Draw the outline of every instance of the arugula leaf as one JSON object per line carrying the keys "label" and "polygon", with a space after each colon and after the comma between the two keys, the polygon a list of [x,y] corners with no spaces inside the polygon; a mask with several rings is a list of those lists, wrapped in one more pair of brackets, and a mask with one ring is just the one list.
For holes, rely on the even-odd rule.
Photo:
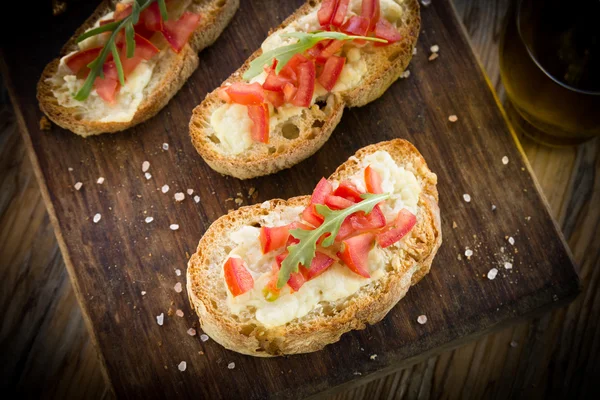
{"label": "arugula leaf", "polygon": [[263,71],[263,66],[271,63],[273,59],[277,59],[277,65],[275,71],[278,74],[295,54],[300,54],[316,45],[320,41],[331,39],[342,40],[352,40],[359,39],[377,42],[387,43],[388,40],[372,37],[349,35],[339,32],[320,31],[310,32],[292,32],[280,34],[281,37],[298,39],[298,42],[288,45],[276,48],[262,54],[251,62],[248,69],[243,75],[243,79],[249,80],[258,75]]}
{"label": "arugula leaf", "polygon": [[160,11],[161,16],[164,22],[168,20],[168,14],[166,5],[165,0],[158,0],[158,3]]}
{"label": "arugula leaf", "polygon": [[330,233],[321,243],[321,247],[328,247],[332,245],[345,218],[358,211],[362,211],[366,214],[370,213],[374,207],[380,202],[389,198],[391,194],[373,194],[367,193],[361,195],[362,201],[342,210],[333,211],[328,207],[324,205],[315,205],[317,212],[324,217],[323,223],[317,228],[313,230],[293,229],[289,233],[301,242],[297,244],[287,247],[289,254],[283,261],[279,272],[277,284],[278,289],[282,288],[288,281],[291,273],[298,272],[299,263],[305,266],[310,266],[316,252],[316,244],[320,237],[327,233]]}

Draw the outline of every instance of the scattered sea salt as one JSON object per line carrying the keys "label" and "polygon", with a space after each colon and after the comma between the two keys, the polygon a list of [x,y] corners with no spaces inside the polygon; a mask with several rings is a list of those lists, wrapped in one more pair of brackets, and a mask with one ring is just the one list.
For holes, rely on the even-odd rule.
{"label": "scattered sea salt", "polygon": [[176,269],[175,272],[175,273],[177,276],[181,276],[181,271],[180,269]]}
{"label": "scattered sea salt", "polygon": [[192,189],[187,189],[187,194],[191,196],[193,194],[194,190]]}
{"label": "scattered sea salt", "polygon": [[492,211],[496,211],[497,208],[496,205],[492,204],[491,209]]}
{"label": "scattered sea salt", "polygon": [[68,171],[71,172],[73,171],[73,168],[72,167],[68,167]]}
{"label": "scattered sea salt", "polygon": [[376,359],[378,355],[376,354],[372,354],[370,357],[371,360],[375,360]]}
{"label": "scattered sea salt", "polygon": [[181,293],[182,291],[182,284],[179,282],[175,284],[174,289],[177,293]]}
{"label": "scattered sea salt", "polygon": [[177,309],[175,314],[179,317],[183,317],[184,315],[183,311],[179,309]]}
{"label": "scattered sea salt", "polygon": [[184,193],[180,192],[179,192],[174,195],[175,200],[179,202],[184,200],[185,196]]}
{"label": "scattered sea salt", "polygon": [[165,184],[161,189],[162,193],[167,193],[169,190],[169,186]]}
{"label": "scattered sea salt", "polygon": [[205,334],[201,334],[200,337],[201,341],[204,342],[205,342],[209,340],[209,336]]}
{"label": "scattered sea salt", "polygon": [[430,47],[430,51],[433,53],[437,53],[439,51],[439,47],[436,43],[436,45],[434,45]]}
{"label": "scattered sea salt", "polygon": [[512,245],[514,245],[515,241],[513,237],[511,237],[513,236],[509,237],[508,242]]}
{"label": "scattered sea salt", "polygon": [[463,198],[465,202],[470,202],[471,200],[471,196],[468,194],[463,194]]}
{"label": "scattered sea salt", "polygon": [[514,348],[516,348],[518,346],[518,342],[517,342],[513,340],[513,341],[510,342],[510,346]]}
{"label": "scattered sea salt", "polygon": [[473,251],[470,249],[466,249],[464,254],[465,254],[466,257],[471,257],[473,255]]}
{"label": "scattered sea salt", "polygon": [[97,184],[103,184],[105,179],[104,177],[99,177],[97,181]]}
{"label": "scattered sea salt", "polygon": [[228,365],[228,369],[232,370],[233,369],[235,368],[235,364],[234,362],[230,362]]}
{"label": "scattered sea salt", "polygon": [[152,178],[152,175],[148,172],[145,173],[145,178],[148,180]]}
{"label": "scattered sea salt", "polygon": [[417,54],[417,47],[414,47],[413,50],[412,54],[415,55]]}
{"label": "scattered sea salt", "polygon": [[191,336],[195,336],[196,334],[196,330],[193,328],[191,328],[187,330],[187,334]]}
{"label": "scattered sea salt", "polygon": [[144,161],[142,164],[142,172],[147,172],[150,167],[150,163],[148,161]]}
{"label": "scattered sea salt", "polygon": [[455,115],[450,115],[448,118],[449,121],[452,122],[456,122],[458,119],[459,118]]}
{"label": "scattered sea salt", "polygon": [[164,150],[168,150],[169,148],[169,144],[167,143],[163,143],[162,148]]}
{"label": "scattered sea salt", "polygon": [[422,325],[426,323],[427,322],[427,318],[426,315],[421,315],[417,318],[417,322]]}
{"label": "scattered sea salt", "polygon": [[171,224],[170,227],[171,230],[175,231],[179,229],[179,225],[177,224]]}
{"label": "scattered sea salt", "polygon": [[198,203],[200,202],[200,197],[197,195],[195,197],[194,195],[194,200],[197,204]]}
{"label": "scattered sea salt", "polygon": [[498,272],[499,271],[495,268],[492,268],[488,273],[487,275],[488,279],[493,280],[497,276]]}
{"label": "scattered sea salt", "polygon": [[145,291],[141,291],[141,295],[143,296],[148,292]]}
{"label": "scattered sea salt", "polygon": [[94,223],[98,223],[99,222],[101,218],[101,214],[99,213],[98,213],[94,215],[93,220]]}
{"label": "scattered sea salt", "polygon": [[185,371],[187,367],[187,363],[184,361],[183,361],[178,364],[178,369],[183,372],[184,371]]}
{"label": "scattered sea salt", "polygon": [[159,314],[161,315],[156,316],[156,320],[158,325],[161,326],[163,325],[164,319],[164,313]]}
{"label": "scattered sea salt", "polygon": [[152,217],[146,217],[145,220],[146,223],[150,223],[155,219]]}
{"label": "scattered sea salt", "polygon": [[401,75],[400,77],[405,79],[409,77],[411,73],[410,70],[405,70]]}
{"label": "scattered sea salt", "polygon": [[81,183],[83,182],[77,182],[74,186],[74,188],[78,191],[80,190],[83,184]]}
{"label": "scattered sea salt", "polygon": [[502,163],[505,165],[507,165],[509,162],[509,160],[507,156],[504,156],[502,159]]}
{"label": "scattered sea salt", "polygon": [[508,262],[504,262],[504,268],[507,269],[512,269],[513,267],[512,263]]}

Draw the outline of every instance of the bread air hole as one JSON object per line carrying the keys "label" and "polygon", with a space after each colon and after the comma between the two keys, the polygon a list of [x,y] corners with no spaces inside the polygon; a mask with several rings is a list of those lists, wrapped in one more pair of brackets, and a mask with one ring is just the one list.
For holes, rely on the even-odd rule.
{"label": "bread air hole", "polygon": [[268,150],[269,154],[274,154],[276,152],[276,148],[274,147],[269,147]]}
{"label": "bread air hole", "polygon": [[220,144],[220,142],[219,138],[213,135],[209,135],[211,136],[208,136],[209,140],[214,143],[216,144]]}
{"label": "bread air hole", "polygon": [[239,332],[243,335],[246,336],[250,336],[255,329],[256,329],[256,325],[252,324],[248,324],[241,327]]}
{"label": "bread air hole", "polygon": [[324,125],[325,121],[323,120],[315,120],[312,125],[312,128],[322,128]]}
{"label": "bread air hole", "polygon": [[312,8],[313,7],[316,5],[315,1],[311,0],[310,2],[309,0],[309,4]]}
{"label": "bread air hole", "polygon": [[220,0],[216,3],[216,7],[220,8],[224,6],[226,4],[226,0]]}
{"label": "bread air hole", "polygon": [[398,51],[393,53],[388,57],[388,61],[390,62],[394,62],[401,54],[401,53],[402,52]]}
{"label": "bread air hole", "polygon": [[289,140],[295,139],[299,137],[300,129],[295,124],[291,123],[288,122],[283,125],[282,129],[282,133],[283,137]]}

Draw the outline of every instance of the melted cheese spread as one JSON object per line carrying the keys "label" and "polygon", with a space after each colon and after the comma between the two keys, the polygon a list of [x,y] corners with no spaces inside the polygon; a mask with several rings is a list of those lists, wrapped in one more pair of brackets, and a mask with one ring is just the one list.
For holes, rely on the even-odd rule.
{"label": "melted cheese spread", "polygon": [[[254,312],[257,320],[266,327],[281,326],[295,319],[303,317],[313,310],[319,308],[322,302],[330,302],[351,296],[363,287],[385,276],[385,267],[391,262],[389,253],[376,246],[369,252],[368,261],[371,278],[365,278],[355,273],[339,262],[334,263],[330,268],[317,277],[303,284],[299,291],[292,293],[287,285],[282,289],[279,298],[272,302],[265,300],[263,289],[272,277],[271,266],[280,251],[275,251],[262,255],[259,238],[260,228],[252,226],[244,226],[229,235],[236,246],[227,257],[238,256],[244,260],[254,280],[254,288],[234,298],[229,291],[223,277],[223,284],[227,293],[227,304],[231,312],[237,315],[246,312]],[[392,193],[392,197],[388,199],[382,209],[389,223],[401,208],[406,208],[415,214],[421,188],[413,172],[410,164],[403,167],[398,165],[386,151],[378,151],[365,157],[361,163],[360,169],[351,179],[356,185],[361,181],[360,186],[364,189],[364,169],[368,164],[380,174],[384,191]],[[283,212],[271,212],[260,220],[262,226],[282,226],[298,220],[304,207],[289,207]],[[223,276],[223,265],[219,265],[220,271]],[[339,182],[332,182],[336,187]]]}

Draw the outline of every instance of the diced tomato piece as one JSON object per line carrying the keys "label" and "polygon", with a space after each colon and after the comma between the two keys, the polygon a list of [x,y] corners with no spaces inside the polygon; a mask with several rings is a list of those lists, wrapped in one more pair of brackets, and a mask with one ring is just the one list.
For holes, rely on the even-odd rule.
{"label": "diced tomato piece", "polygon": [[287,283],[289,285],[293,292],[294,292],[298,291],[301,287],[307,280],[304,274],[303,275],[303,270],[307,270],[302,266],[299,266],[299,270],[298,272],[294,272],[290,274],[290,277]]}
{"label": "diced tomato piece", "polygon": [[291,102],[293,105],[301,107],[309,107],[311,103],[315,87],[316,71],[314,62],[310,61],[297,65],[298,82],[298,89]]}
{"label": "diced tomato piece", "polygon": [[320,58],[322,58],[325,60],[336,53],[341,50],[344,44],[344,41],[340,40],[331,40],[327,46],[323,49],[321,53]]}
{"label": "diced tomato piece", "polygon": [[354,228],[352,227],[352,223],[350,217],[349,215],[343,222],[334,241],[339,242],[345,239],[351,235],[355,232]]}
{"label": "diced tomato piece", "polygon": [[246,292],[254,287],[254,281],[243,260],[237,257],[230,257],[224,265],[224,277],[231,294],[235,297]]}
{"label": "diced tomato piece", "polygon": [[192,34],[198,26],[200,21],[200,16],[201,15],[185,11],[179,19],[175,21],[169,20],[163,22],[163,27],[162,32],[165,38],[173,50],[178,53],[182,50],[185,45]]}
{"label": "diced tomato piece", "polygon": [[346,57],[330,56],[327,60],[320,75],[318,79],[319,83],[328,91],[332,90],[340,76],[343,68],[345,64]]}
{"label": "diced tomato piece", "polygon": [[303,211],[302,216],[303,220],[316,227],[320,226],[323,222],[324,218],[319,214],[317,212],[314,204],[311,204]]}
{"label": "diced tomato piece", "polygon": [[326,198],[325,203],[328,207],[334,210],[339,210],[344,209],[351,206],[356,203],[352,201],[345,198],[333,195],[331,195]]}
{"label": "diced tomato piece", "polygon": [[117,79],[108,78],[108,77],[103,78],[97,77],[94,82],[95,87],[98,94],[103,100],[111,104],[115,102],[117,90],[119,83]]}
{"label": "diced tomato piece", "polygon": [[259,83],[255,82],[250,84],[242,82],[236,82],[225,88],[225,90],[233,103],[244,105],[255,105],[259,104],[264,103],[264,92],[262,87]]}
{"label": "diced tomato piece", "polygon": [[317,251],[306,274],[307,280],[311,280],[321,274],[326,270],[333,264],[335,260],[323,253]]}
{"label": "diced tomato piece", "polygon": [[386,220],[384,215],[377,204],[370,213],[365,215],[364,211],[353,214],[350,218],[352,228],[357,231],[375,230],[386,226]]}
{"label": "diced tomato piece", "polygon": [[331,25],[338,27],[342,26],[343,23],[346,16],[349,3],[350,0],[338,0],[338,2],[337,7],[332,19],[331,20]]}
{"label": "diced tomato piece", "polygon": [[395,243],[400,240],[413,228],[417,221],[415,215],[405,209],[402,209],[391,226],[383,232],[377,235],[377,242],[383,249]]}
{"label": "diced tomato piece", "polygon": [[320,25],[324,27],[329,26],[333,17],[334,17],[339,0],[323,0],[320,8],[317,13]]}
{"label": "diced tomato piece", "polygon": [[320,56],[321,53],[325,46],[329,41],[328,40],[324,40],[317,43],[312,47],[310,49],[306,50],[305,54],[310,58],[314,59]]}
{"label": "diced tomato piece", "polygon": [[333,193],[334,195],[339,196],[345,198],[354,202],[359,202],[364,200],[360,197],[361,193],[355,185],[351,181],[346,180],[341,182],[337,189]]}
{"label": "diced tomato piece", "polygon": [[294,97],[297,91],[297,89],[293,84],[287,83],[284,87],[283,89],[284,99],[285,102],[291,102],[291,101]]}
{"label": "diced tomato piece", "polygon": [[129,58],[127,56],[127,52],[126,45],[122,42],[117,45],[120,47],[120,57],[122,64],[125,77],[129,76],[131,72],[135,69],[140,62],[151,59],[154,55],[158,54],[160,50],[149,41],[147,39],[136,33],[134,37],[135,43],[135,49],[133,57]]}
{"label": "diced tomato piece", "polygon": [[99,21],[99,26],[102,26],[116,21],[115,20],[114,18],[112,19],[103,20]]}
{"label": "diced tomato piece", "polygon": [[306,57],[301,54],[295,54],[286,64],[279,73],[282,77],[288,78],[292,82],[296,82],[298,79],[298,66],[309,61]]}
{"label": "diced tomato piece", "polygon": [[271,70],[262,86],[266,90],[274,91],[279,92],[283,92],[284,86],[288,83],[294,83],[290,77],[281,74],[276,74],[274,70]]}
{"label": "diced tomato piece", "polygon": [[377,22],[380,18],[380,0],[362,0],[362,8],[361,15],[369,19],[370,22],[369,27],[369,31],[372,31],[374,29]]}
{"label": "diced tomato piece", "polygon": [[132,12],[132,6],[131,2],[130,4],[117,3],[115,7],[114,15],[113,16],[114,20],[118,21],[123,19],[129,16]]}
{"label": "diced tomato piece", "polygon": [[272,104],[275,108],[281,107],[285,102],[284,95],[282,92],[277,92],[266,90],[265,89],[265,94],[266,100]]}
{"label": "diced tomato piece", "polygon": [[159,7],[158,2],[154,2],[140,14],[140,23],[143,23],[148,30],[152,32],[157,32],[162,31],[163,27],[163,22]]}
{"label": "diced tomato piece", "polygon": [[118,73],[116,65],[114,61],[106,61],[103,66],[103,70],[104,78],[109,79],[118,80]]}
{"label": "diced tomato piece", "polygon": [[267,143],[269,142],[269,109],[266,103],[255,105],[248,105],[248,114],[253,123],[251,134],[253,140],[258,142]]}
{"label": "diced tomato piece", "polygon": [[[313,230],[314,228],[301,222],[294,222],[288,225],[289,232],[290,231],[296,229],[309,230]],[[292,236],[291,232],[287,240],[286,247],[295,244],[299,243],[299,240]]]}
{"label": "diced tomato piece", "polygon": [[370,21],[367,17],[361,16],[353,16],[347,20],[341,27],[341,31],[348,34],[360,36],[366,36],[369,30]]}
{"label": "diced tomato piece", "polygon": [[367,192],[375,194],[379,194],[383,193],[381,183],[382,181],[380,176],[370,165],[365,168],[364,173],[364,177],[366,185]]}
{"label": "diced tomato piece", "polygon": [[271,227],[267,227],[263,226],[260,230],[259,238],[260,240],[262,253],[265,254],[272,251],[284,247],[288,239],[289,233],[288,226]]}
{"label": "diced tomato piece", "polygon": [[337,253],[338,256],[344,263],[349,268],[354,272],[366,278],[370,278],[370,275],[368,271],[368,255],[376,236],[372,233],[368,232],[345,240],[342,243],[343,250]]}
{"label": "diced tomato piece", "polygon": [[316,186],[311,196],[311,201],[310,199],[311,204],[324,204],[327,197],[332,193],[333,189],[331,183],[324,178],[321,179]]}
{"label": "diced tomato piece", "polygon": [[81,70],[85,68],[87,69],[87,65],[96,59],[104,47],[100,46],[80,51],[74,54],[65,60],[65,63],[70,70],[75,74],[78,74]]}
{"label": "diced tomato piece", "polygon": [[269,281],[263,289],[263,295],[267,301],[275,301],[279,297],[280,293],[280,289],[277,288],[277,283],[280,266],[276,260],[272,264],[272,275]]}
{"label": "diced tomato piece", "polygon": [[383,46],[388,45],[392,43],[398,42],[402,38],[399,31],[393,26],[390,22],[383,18],[381,18],[376,24],[374,33],[377,38],[385,39],[389,43],[375,43],[375,46]]}

